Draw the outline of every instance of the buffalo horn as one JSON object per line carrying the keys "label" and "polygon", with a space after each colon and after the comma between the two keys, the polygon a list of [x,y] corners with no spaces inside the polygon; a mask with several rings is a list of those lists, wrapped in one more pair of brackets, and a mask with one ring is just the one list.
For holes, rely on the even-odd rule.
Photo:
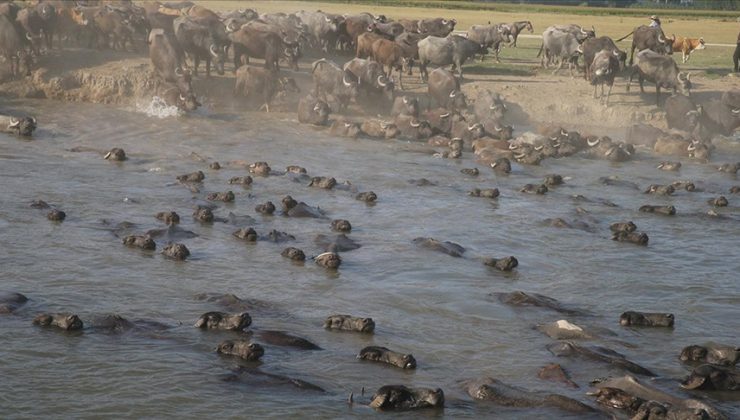
{"label": "buffalo horn", "polygon": [[404,104],[408,104],[409,102],[409,101],[408,97],[404,96],[403,98],[403,102]]}
{"label": "buffalo horn", "polygon": [[659,34],[658,37],[658,41],[663,44],[665,44],[665,39],[662,37],[663,36]]}
{"label": "buffalo horn", "polygon": [[410,126],[416,128],[420,126],[420,122],[413,120],[410,122]]}
{"label": "buffalo horn", "polygon": [[37,123],[37,121],[35,117],[31,117],[31,119],[34,125],[38,124]]}
{"label": "buffalo horn", "polygon": [[233,21],[231,21],[226,27],[227,32],[232,32],[236,31],[236,28]]}
{"label": "buffalo horn", "polygon": [[34,40],[33,39],[32,34],[30,32],[26,32],[26,38],[30,41]]}
{"label": "buffalo horn", "polygon": [[587,142],[588,146],[593,147],[599,144],[600,140],[598,137],[597,139],[592,141],[591,139],[587,140]]}
{"label": "buffalo horn", "polygon": [[732,113],[737,115],[740,114],[740,109],[732,109],[731,111]]}
{"label": "buffalo horn", "polygon": [[498,126],[498,125],[494,127],[495,131],[499,132],[503,131],[503,128]]}
{"label": "buffalo horn", "polygon": [[175,70],[175,74],[178,76],[182,76],[184,73],[181,67],[176,67]]}
{"label": "buffalo horn", "polygon": [[218,57],[218,53],[216,51],[217,49],[215,45],[213,44],[211,44],[209,49],[211,53],[214,57]]}
{"label": "buffalo horn", "polygon": [[383,82],[383,77],[381,74],[377,79],[377,83],[382,87],[386,87],[387,85],[387,83],[385,82]]}
{"label": "buffalo horn", "polygon": [[544,145],[539,145],[541,146],[536,146],[535,145],[534,150],[539,151],[543,150],[544,149]]}
{"label": "buffalo horn", "polygon": [[441,113],[440,118],[448,118],[450,116],[450,112],[446,112],[448,113],[442,114]]}
{"label": "buffalo horn", "polygon": [[351,86],[351,83],[346,80],[346,74],[343,74],[342,80],[344,85],[347,86]]}
{"label": "buffalo horn", "polygon": [[457,91],[456,90],[452,90],[454,91],[450,92],[449,97],[451,98],[455,98],[457,94]]}
{"label": "buffalo horn", "polygon": [[11,117],[10,119],[10,123],[9,128],[11,128],[18,127],[20,124],[20,120],[17,120]]}

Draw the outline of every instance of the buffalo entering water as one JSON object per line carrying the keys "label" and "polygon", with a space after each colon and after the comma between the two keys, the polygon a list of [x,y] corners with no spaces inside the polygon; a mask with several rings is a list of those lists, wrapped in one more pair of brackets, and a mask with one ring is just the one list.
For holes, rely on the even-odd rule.
{"label": "buffalo entering water", "polygon": [[[514,166],[511,175],[500,175],[473,161],[468,151],[458,160],[434,158],[434,148],[400,141],[349,140],[297,124],[294,114],[244,113],[235,109],[162,119],[114,107],[22,100],[8,105],[43,118],[32,141],[0,134],[0,215],[2,288],[31,298],[11,315],[2,315],[3,415],[14,416],[150,416],[290,416],[300,412],[325,418],[369,414],[370,391],[394,383],[444,390],[445,415],[454,418],[469,416],[540,417],[554,413],[551,406],[523,410],[471,403],[460,380],[488,376],[535,392],[556,393],[590,403],[584,396],[586,385],[598,376],[623,376],[624,370],[590,360],[552,355],[545,347],[553,341],[532,326],[565,319],[599,336],[580,345],[610,347],[663,378],[654,385],[686,397],[673,386],[689,373],[677,360],[683,346],[713,342],[736,344],[738,328],[737,249],[739,206],[729,191],[739,180],[713,166],[684,162],[678,172],[660,171],[658,158],[646,153],[624,165],[580,157],[544,160],[540,166]],[[242,362],[215,354],[216,345],[237,333],[199,330],[192,326],[205,311],[238,311],[195,295],[231,293],[247,301],[255,331],[279,330],[308,339],[322,349],[305,351],[267,344],[261,362]],[[193,254],[184,262],[165,260],[159,253],[122,246],[117,229],[140,233],[166,226],[154,216],[173,209],[182,217],[178,228],[197,234],[177,237]],[[74,311],[83,321],[109,313],[148,323],[116,335],[88,328],[80,332],[56,333],[29,325],[37,312]],[[315,236],[332,235],[333,219],[348,219],[353,226],[347,235],[361,247],[341,253],[342,265],[337,271],[280,257],[287,246],[303,249],[308,258],[325,252]],[[326,218],[297,218],[256,214],[255,206],[287,195],[321,209]],[[416,357],[417,369],[405,370],[356,360],[360,349],[377,345]],[[674,313],[675,328],[647,330],[619,326],[619,314],[631,310]],[[321,327],[329,313],[374,318],[375,335],[334,332]],[[546,307],[505,305],[494,293],[520,291],[551,296],[572,312],[557,312]],[[610,224],[630,220],[651,237],[647,248],[611,240]],[[190,216],[196,206],[208,204],[207,193],[234,191],[233,203],[217,203],[213,214],[224,221],[201,225]],[[260,236],[274,229],[296,237],[287,243],[244,242],[231,235],[235,230],[252,226]],[[559,363],[581,388],[570,388],[538,379],[538,370],[551,363]],[[413,245],[418,236],[454,242],[465,248],[460,259]],[[282,173],[289,164],[305,167],[309,176],[335,177],[335,189],[308,188],[308,179]],[[254,177],[250,186],[229,185],[230,178],[249,175],[245,163],[268,161],[274,175]],[[652,184],[667,185],[679,180],[692,180],[697,189],[661,196],[641,193]],[[519,193],[524,184],[538,184],[555,172],[566,180],[542,196]],[[520,263],[514,272],[502,272],[481,263],[482,258],[514,255]],[[29,207],[39,198],[67,213],[63,223],[46,221],[46,211]],[[176,176],[200,170],[206,177],[194,190],[176,181]],[[725,143],[714,154],[729,162],[740,161],[737,143]],[[637,211],[644,204],[676,206],[675,217]],[[707,199],[727,195],[731,205],[708,215]],[[119,163],[102,158],[113,146],[125,149],[128,160]],[[739,415],[736,400],[712,402],[731,417]],[[470,196],[468,191],[496,187],[501,195],[493,199]],[[373,205],[354,199],[361,190],[378,193]],[[479,167],[479,176],[462,175],[461,168]],[[635,182],[640,190],[618,182],[605,183],[604,178]],[[352,391],[356,405],[345,404]],[[159,251],[166,243],[155,238]],[[216,160],[222,169],[208,168]]]}

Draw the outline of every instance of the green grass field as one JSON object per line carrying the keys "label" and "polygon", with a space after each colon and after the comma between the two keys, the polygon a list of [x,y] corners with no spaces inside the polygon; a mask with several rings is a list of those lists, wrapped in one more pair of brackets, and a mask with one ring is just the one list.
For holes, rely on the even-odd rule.
{"label": "green grass field", "polygon": [[[533,23],[536,36],[551,24],[577,23],[586,27],[594,26],[598,36],[605,35],[618,39],[632,31],[634,27],[648,23],[648,16],[655,12],[662,16],[664,30],[668,36],[672,34],[691,37],[703,37],[707,43],[732,45],[733,47],[708,47],[704,50],[694,52],[689,62],[683,65],[679,54],[675,56],[681,68],[691,71],[703,71],[710,77],[724,76],[732,70],[732,56],[740,26],[736,19],[739,14],[730,12],[682,10],[617,9],[578,7],[566,7],[461,1],[410,0],[394,1],[386,0],[346,3],[338,2],[282,1],[227,1],[217,0],[199,2],[204,5],[215,10],[226,10],[249,7],[261,13],[278,12],[294,12],[300,10],[321,10],[333,13],[355,13],[363,11],[385,15],[392,19],[441,17],[454,18],[458,21],[457,29],[463,31],[475,24],[510,22],[521,20],[529,20]],[[497,64],[488,59],[482,63],[471,63],[467,65],[482,68],[494,66],[506,72],[528,74],[533,72],[539,61],[536,57],[540,43],[539,39],[519,38],[519,48],[506,48],[501,52],[502,64]],[[628,39],[618,45],[628,51],[631,43]]]}

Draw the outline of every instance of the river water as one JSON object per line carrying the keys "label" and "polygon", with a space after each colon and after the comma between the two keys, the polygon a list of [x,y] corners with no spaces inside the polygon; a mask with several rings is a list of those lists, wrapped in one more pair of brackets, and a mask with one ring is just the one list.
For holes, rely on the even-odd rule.
{"label": "river water", "polygon": [[[683,346],[711,341],[737,345],[740,328],[739,256],[740,198],[726,193],[740,181],[709,166],[686,162],[679,173],[657,171],[658,158],[641,152],[637,161],[618,165],[579,157],[544,161],[540,167],[517,167],[505,178],[472,161],[469,152],[459,161],[432,158],[432,151],[409,142],[342,139],[297,123],[294,114],[241,113],[229,109],[161,119],[117,107],[30,101],[5,102],[5,107],[37,115],[39,128],[32,141],[0,134],[0,290],[21,292],[31,299],[19,312],[0,316],[0,414],[3,418],[64,417],[310,417],[329,418],[373,415],[366,405],[373,391],[386,384],[440,387],[446,392],[446,409],[417,413],[430,416],[528,418],[565,415],[550,409],[506,409],[472,401],[460,387],[460,380],[489,375],[510,384],[541,392],[557,392],[593,404],[586,393],[590,379],[624,373],[600,364],[552,356],[544,347],[553,341],[530,327],[565,317],[548,309],[508,307],[489,294],[519,290],[544,294],[591,314],[566,318],[582,326],[609,329],[615,335],[585,343],[608,346],[661,375],[655,385],[684,397],[677,384],[689,371],[676,359]],[[217,343],[236,334],[205,332],[191,327],[201,313],[225,308],[193,298],[200,293],[230,293],[260,302],[251,312],[254,330],[275,329],[306,337],[324,350],[304,351],[267,345],[259,370],[307,381],[326,389],[325,393],[301,389],[256,375],[243,375],[239,381],[223,380],[239,363],[214,353]],[[109,227],[127,220],[137,232],[164,227],[153,214],[172,209],[182,215],[181,227],[199,235],[183,241],[193,254],[187,262],[166,261],[160,254],[125,248]],[[70,311],[85,320],[107,313],[168,324],[168,330],[114,335],[91,331],[69,335],[31,325],[32,317],[41,312]],[[311,175],[333,176],[380,197],[373,207],[357,201],[351,191],[313,189],[286,176],[256,177],[250,189],[227,185],[230,177],[248,174],[244,168],[225,164],[237,160],[269,162],[275,172],[289,165],[303,165]],[[347,218],[354,225],[350,236],[363,247],[342,254],[343,265],[333,273],[309,261],[300,266],[279,256],[284,246],[297,246],[313,256],[321,252],[312,239],[318,234],[330,234],[330,219]],[[200,225],[189,216],[206,192],[235,191],[236,202],[219,206],[216,216],[249,215],[253,223]],[[277,204],[285,194],[325,210],[328,219],[297,219],[257,215],[254,205],[270,200]],[[657,198],[626,187],[602,185],[598,177],[615,175],[642,187],[688,178],[704,191]],[[354,357],[366,345],[380,345],[415,355],[419,367],[413,372],[360,361]],[[619,314],[627,309],[675,313],[676,329],[629,329],[618,326]],[[328,332],[321,327],[326,316],[335,312],[375,318],[375,335]],[[648,248],[610,241],[609,223],[631,219],[651,237]],[[230,233],[250,225],[263,235],[273,228],[296,236],[292,244],[240,243]],[[467,248],[464,259],[415,248],[412,239],[421,236],[457,242]],[[536,378],[540,366],[558,361],[582,387],[574,390]],[[538,182],[549,172],[567,176],[566,184],[541,197],[516,192],[526,183]],[[477,258],[516,255],[521,265],[509,275],[485,267]],[[56,225],[28,203],[40,198],[67,212],[67,220]],[[201,169],[207,176],[199,194],[176,183],[175,176]],[[676,205],[675,218],[639,213],[637,208],[646,203]],[[593,231],[548,227],[542,220],[556,217],[589,223]],[[707,199],[726,194],[731,206],[717,211],[724,217],[707,217]],[[740,148],[725,144],[715,155],[716,163],[740,161]],[[498,186],[502,196],[496,200],[468,197],[467,190]],[[112,147],[124,147],[130,159],[122,164],[101,158]],[[714,402],[731,416],[740,416],[738,400]],[[476,166],[482,170],[476,179],[460,173],[461,168]],[[437,185],[418,187],[407,181],[424,177]],[[211,161],[220,161],[224,169],[208,170]],[[345,403],[350,392],[355,393],[355,405]],[[590,213],[581,216],[574,210],[580,206]],[[593,201],[576,201],[575,193]]]}

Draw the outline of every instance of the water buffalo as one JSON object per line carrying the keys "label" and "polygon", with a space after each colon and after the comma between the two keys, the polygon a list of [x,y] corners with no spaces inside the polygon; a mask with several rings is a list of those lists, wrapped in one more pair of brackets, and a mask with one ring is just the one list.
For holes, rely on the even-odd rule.
{"label": "water buffalo", "polygon": [[735,51],[732,55],[732,61],[735,67],[735,73],[739,72],[740,70],[740,31],[737,35],[737,46],[735,47]]}
{"label": "water buffalo", "polygon": [[347,107],[350,101],[356,99],[358,91],[357,82],[347,77],[342,69],[335,62],[324,59],[316,60],[312,65],[312,76],[314,84],[314,90],[316,94],[322,97],[328,103],[327,95],[331,95],[337,100],[340,109]]}
{"label": "water buffalo", "polygon": [[356,43],[356,49],[355,58],[370,58],[373,56],[372,47],[373,43],[379,40],[383,39],[387,39],[384,35],[373,32],[366,32],[358,36]]}
{"label": "water buffalo", "polygon": [[35,8],[25,8],[18,11],[16,19],[18,33],[23,35],[22,36],[27,40],[31,50],[35,56],[39,56],[41,46],[43,39],[43,27],[44,23],[39,14]]}
{"label": "water buffalo", "polygon": [[734,371],[709,364],[705,364],[697,367],[693,370],[688,378],[681,383],[681,387],[686,389],[693,390],[699,389],[704,390],[731,391],[736,391],[740,390],[740,374]]}
{"label": "water buffalo", "polygon": [[675,35],[672,39],[666,38],[662,30],[658,27],[652,27],[641,25],[625,36],[617,40],[617,42],[621,41],[632,35],[632,42],[630,56],[630,66],[633,65],[634,53],[636,49],[639,52],[645,50],[650,50],[659,54],[673,54],[673,41],[675,41]]}
{"label": "water buffalo", "polygon": [[474,113],[479,120],[483,120],[487,118],[492,117],[499,120],[503,119],[507,108],[505,104],[498,93],[485,89],[479,90],[474,103]]}
{"label": "water buffalo", "polygon": [[221,312],[207,312],[199,317],[198,321],[193,325],[197,328],[236,331],[240,331],[249,326],[253,322],[249,314],[245,312],[236,314],[229,314]]}
{"label": "water buffalo", "polygon": [[403,32],[402,34],[396,37],[394,41],[402,48],[404,57],[410,58],[407,71],[407,75],[411,75],[414,62],[419,60],[418,47],[418,42],[426,37],[423,35],[412,32]]}
{"label": "water buffalo", "polygon": [[453,65],[453,70],[457,68],[460,79],[463,77],[462,66],[467,59],[481,52],[483,47],[478,43],[457,35],[453,35],[445,38],[430,36],[418,42],[419,62],[421,77],[426,82],[428,78],[427,65],[432,64],[439,66]]}
{"label": "water buffalo", "polygon": [[27,302],[28,298],[24,295],[20,293],[10,292],[0,292],[0,314],[7,314],[15,312],[17,310]]}
{"label": "water buffalo", "polygon": [[576,400],[557,394],[544,394],[527,390],[509,385],[491,377],[484,377],[463,382],[464,389],[473,399],[483,401],[489,401],[498,405],[510,407],[539,407],[543,406],[554,407],[567,411],[580,414],[593,413],[594,409]]}
{"label": "water buffalo", "polygon": [[[618,51],[604,49],[596,54],[590,67],[592,71],[591,83],[594,87],[594,98],[597,99],[597,88],[601,84],[601,100],[604,106],[608,106],[608,102],[614,82],[616,74],[619,70],[619,55]],[[604,96],[604,85],[608,86],[608,90],[606,96]]]}
{"label": "water buffalo", "polygon": [[316,125],[326,125],[330,112],[330,108],[326,102],[316,98],[312,95],[308,95],[299,101],[298,108],[298,120],[302,123]]}
{"label": "water buffalo", "polygon": [[405,96],[395,98],[393,105],[391,109],[391,115],[396,115],[403,114],[415,117],[418,117],[420,109],[418,98],[410,96],[404,95]]}
{"label": "water buffalo", "polygon": [[183,85],[185,92],[181,90],[180,86],[171,83],[165,82],[156,88],[155,92],[158,97],[163,100],[166,106],[174,106],[183,111],[193,111],[202,105],[197,99],[195,95],[192,91],[188,92],[187,85]]}
{"label": "water buffalo", "polygon": [[400,114],[395,117],[394,123],[399,132],[399,137],[402,138],[412,140],[423,140],[432,136],[433,132],[431,126],[428,121],[424,121],[408,115]]}
{"label": "water buffalo", "polygon": [[435,134],[440,134],[447,137],[444,137],[442,145],[447,145],[449,142],[449,138],[453,126],[453,122],[457,120],[465,120],[460,114],[451,112],[451,111],[445,108],[434,108],[424,111],[421,115],[424,120],[428,121]]}
{"label": "water buffalo", "polygon": [[83,327],[83,321],[76,315],[68,313],[63,313],[49,314],[45,313],[37,315],[32,321],[34,325],[56,327],[66,331],[72,331],[81,330]]}
{"label": "water buffalo", "polygon": [[415,358],[410,354],[404,354],[392,351],[385,347],[373,346],[368,346],[361,350],[357,357],[359,359],[384,363],[404,369],[415,369],[417,365]]}
{"label": "water buffalo", "polygon": [[660,105],[660,88],[670,89],[675,93],[677,91],[684,95],[690,95],[691,84],[690,77],[690,73],[684,74],[680,72],[678,66],[672,58],[657,53],[650,50],[642,50],[637,55],[637,62],[632,68],[627,86],[627,90],[629,93],[631,83],[635,75],[639,76],[640,89],[644,94],[644,79],[656,84],[656,104]]}
{"label": "water buffalo", "polygon": [[185,58],[184,53],[173,33],[168,32],[162,29],[153,29],[150,33],[148,41],[149,45],[149,55],[156,73],[164,80],[171,83],[175,83],[179,85],[184,82],[184,76],[190,72],[184,72],[184,64]]}
{"label": "water buffalo", "polygon": [[374,27],[375,19],[372,15],[365,13],[355,15],[345,16],[344,21],[341,27],[344,31],[352,45],[357,46],[358,42],[358,37],[365,32],[374,32]]}
{"label": "water buffalo", "polygon": [[583,57],[585,69],[584,77],[588,80],[591,80],[592,76],[592,72],[591,67],[595,57],[600,51],[605,50],[613,51],[620,64],[620,68],[624,68],[626,65],[626,61],[627,57],[625,52],[619,49],[611,38],[606,36],[595,38],[589,38],[582,43]]}
{"label": "water buffalo", "polygon": [[461,91],[459,81],[452,72],[443,68],[438,68],[431,72],[428,79],[428,93],[430,97],[436,101],[438,106],[451,110],[461,110],[467,107],[465,96]]}
{"label": "water buffalo", "polygon": [[558,72],[567,61],[571,75],[573,75],[573,68],[577,66],[578,57],[583,53],[582,45],[579,42],[579,38],[573,33],[552,28],[548,28],[543,34],[543,42],[538,56],[541,56],[541,64],[543,68],[547,68],[552,61],[556,59],[560,62],[553,73]]}
{"label": "water buffalo", "polygon": [[399,73],[399,85],[403,90],[402,76],[404,72],[408,72],[413,58],[406,55],[402,47],[394,41],[383,39],[378,39],[372,43],[372,58],[374,60],[387,68],[387,75],[392,77],[392,71],[395,70]]}
{"label": "water buffalo", "polygon": [[693,399],[683,399],[664,392],[651,386],[640,383],[635,377],[628,375],[623,377],[613,377],[608,379],[595,381],[594,386],[598,388],[596,392],[588,393],[597,397],[597,402],[610,407],[626,410],[637,419],[667,418],[678,419],[694,419],[699,418],[716,420],[728,418],[723,414],[705,402]]}
{"label": "water buffalo", "polygon": [[279,62],[281,58],[287,59],[289,66],[298,71],[298,60],[299,52],[296,44],[270,30],[263,30],[254,26],[250,26],[251,22],[238,29],[227,28],[229,40],[231,40],[234,51],[234,62],[235,68],[239,68],[242,56],[249,58],[259,58],[265,60],[265,68],[276,71],[279,70]]}
{"label": "water buffalo", "polygon": [[269,107],[276,95],[291,92],[299,92],[299,88],[296,84],[294,79],[288,77],[282,76],[277,72],[263,68],[244,65],[237,70],[236,77],[235,93],[248,97],[256,97],[263,102],[258,110],[264,109],[269,113]]}
{"label": "water buffalo", "polygon": [[671,328],[674,326],[675,318],[673,314],[667,313],[653,313],[630,311],[628,311],[621,314],[619,321],[621,325],[626,326],[658,327],[667,327]]}
{"label": "water buffalo", "polygon": [[219,75],[223,75],[224,71],[225,51],[223,47],[219,46],[217,41],[212,35],[208,27],[199,24],[187,17],[180,17],[173,22],[175,36],[179,43],[185,54],[190,56],[193,62],[193,72],[197,77],[200,60],[205,60],[206,66],[206,76],[210,78],[211,68],[211,63],[213,60],[216,71]]}
{"label": "water buffalo", "polygon": [[731,136],[734,131],[740,127],[740,104],[731,100],[728,92],[725,92],[720,100],[713,99],[702,105],[700,111],[702,122],[706,125],[708,130],[712,135],[719,134],[726,136]]}
{"label": "water buffalo", "polygon": [[689,116],[697,113],[697,108],[693,101],[688,96],[682,95],[673,95],[666,99],[664,105],[666,116],[665,116],[668,128],[681,130],[689,133],[693,131],[695,127],[691,122],[697,122],[689,117]]}
{"label": "water buffalo", "polygon": [[429,36],[442,37],[447,37],[454,29],[457,22],[455,19],[433,18],[428,19],[420,19],[417,23],[418,32]]}
{"label": "water buffalo", "polygon": [[10,72],[12,76],[19,76],[21,64],[26,67],[26,75],[31,76],[31,58],[25,48],[25,41],[19,34],[14,25],[7,16],[0,15],[0,55],[10,64]]}
{"label": "water buffalo", "polygon": [[324,322],[324,329],[350,331],[368,333],[373,333],[375,328],[375,323],[372,318],[363,318],[353,317],[349,315],[330,315]]}
{"label": "water buffalo", "polygon": [[434,389],[426,388],[411,388],[401,385],[387,385],[378,389],[373,395],[370,407],[380,410],[406,410],[428,408],[440,408],[444,406],[444,394],[441,388]]}
{"label": "water buffalo", "polygon": [[325,52],[328,52],[336,46],[340,26],[344,21],[344,16],[332,15],[320,11],[312,12],[307,12],[301,11],[296,14],[307,27],[309,33],[319,48]]}
{"label": "water buffalo", "polygon": [[395,124],[379,120],[364,120],[360,127],[361,131],[366,135],[373,138],[382,138],[389,139],[397,137],[399,135],[399,131]]}
{"label": "water buffalo", "polygon": [[250,361],[256,361],[264,355],[264,348],[260,345],[256,343],[252,343],[246,340],[227,340],[220,343],[216,349],[217,353],[231,356],[235,356]]}
{"label": "water buffalo", "polygon": [[329,133],[334,136],[343,137],[356,138],[361,132],[359,123],[342,120],[337,119],[331,125],[329,129]]}
{"label": "water buffalo", "polygon": [[92,42],[98,46],[103,45],[115,49],[125,50],[127,42],[135,50],[133,39],[135,30],[129,19],[128,19],[118,12],[107,8],[101,8],[97,13],[93,14],[93,18],[91,23],[92,33]]}
{"label": "water buffalo", "polygon": [[735,366],[740,359],[740,347],[734,346],[724,345],[713,343],[709,343],[705,345],[693,345],[685,347],[681,352],[679,359],[685,363],[693,363],[697,362],[723,366]]}
{"label": "water buffalo", "polygon": [[496,62],[500,62],[499,55],[503,42],[510,42],[511,38],[508,27],[502,24],[492,25],[473,25],[467,32],[467,38],[481,45],[483,49],[481,52],[481,62],[489,48],[492,48]]}
{"label": "water buffalo", "polygon": [[36,128],[36,119],[32,117],[14,117],[0,114],[0,132],[10,133],[25,137],[30,137]]}
{"label": "water buffalo", "polygon": [[387,76],[384,72],[381,64],[371,61],[363,59],[355,58],[346,63],[343,68],[345,75],[355,81],[361,89],[370,94],[383,94],[389,99],[393,98],[394,83]]}

